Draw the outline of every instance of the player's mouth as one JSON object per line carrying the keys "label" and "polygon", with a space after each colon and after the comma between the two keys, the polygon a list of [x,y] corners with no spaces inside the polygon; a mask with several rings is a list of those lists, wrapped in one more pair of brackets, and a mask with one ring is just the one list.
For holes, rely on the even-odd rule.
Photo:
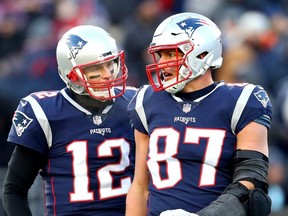
{"label": "player's mouth", "polygon": [[162,74],[164,81],[168,81],[174,78],[174,77],[173,73],[167,72],[162,72]]}

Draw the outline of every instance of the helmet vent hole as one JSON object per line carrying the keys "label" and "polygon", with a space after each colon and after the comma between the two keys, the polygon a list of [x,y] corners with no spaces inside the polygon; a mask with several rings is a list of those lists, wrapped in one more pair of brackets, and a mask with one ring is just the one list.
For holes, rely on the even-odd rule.
{"label": "helmet vent hole", "polygon": [[198,59],[202,59],[209,53],[206,51],[202,53],[197,56]]}

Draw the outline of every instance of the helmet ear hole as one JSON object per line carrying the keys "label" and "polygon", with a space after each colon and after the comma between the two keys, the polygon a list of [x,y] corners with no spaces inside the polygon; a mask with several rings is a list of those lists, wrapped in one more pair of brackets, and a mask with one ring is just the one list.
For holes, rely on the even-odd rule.
{"label": "helmet ear hole", "polygon": [[196,58],[201,59],[205,58],[205,56],[209,53],[206,51],[202,53],[197,56]]}

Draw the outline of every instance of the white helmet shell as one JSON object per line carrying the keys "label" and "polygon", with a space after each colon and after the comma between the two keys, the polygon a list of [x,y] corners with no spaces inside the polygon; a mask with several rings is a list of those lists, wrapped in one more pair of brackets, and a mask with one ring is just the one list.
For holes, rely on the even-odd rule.
{"label": "white helmet shell", "polygon": [[[222,56],[222,51],[221,32],[214,22],[204,16],[199,14],[186,12],[187,13],[182,13],[171,16],[164,20],[158,27],[155,32],[151,43],[148,52],[153,55],[164,49],[177,49],[184,53],[183,61],[177,60],[176,65],[180,66],[177,77],[166,82],[161,79],[161,71],[157,65],[156,59],[154,56],[155,64],[147,65],[146,70],[150,82],[156,91],[159,91],[164,89],[170,93],[175,93],[183,89],[187,82],[205,73],[210,68],[219,68],[222,64],[223,59]],[[157,80],[158,84],[155,83],[155,76],[150,74],[156,72]],[[205,57],[201,59],[200,55],[204,53]],[[178,65],[180,61],[182,65]]]}
{"label": "white helmet shell", "polygon": [[[61,78],[71,90],[78,94],[88,94],[92,97],[98,99],[110,99],[115,97],[113,87],[117,84],[121,84],[124,91],[126,85],[127,71],[124,60],[124,55],[123,51],[118,51],[115,39],[102,28],[90,25],[82,25],[73,28],[66,32],[59,41],[57,47],[56,54],[59,72]],[[96,83],[89,83],[86,78],[81,68],[93,64],[100,64],[107,61],[111,61],[111,60],[115,61],[115,65],[114,76],[116,80],[111,80],[106,83],[107,88],[100,92],[94,92],[92,86]],[[118,75],[121,68],[121,78],[116,78]]]}

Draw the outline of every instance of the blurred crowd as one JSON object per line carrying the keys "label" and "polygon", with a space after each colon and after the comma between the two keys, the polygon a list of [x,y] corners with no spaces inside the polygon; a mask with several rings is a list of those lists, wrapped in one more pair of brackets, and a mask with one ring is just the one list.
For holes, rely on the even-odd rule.
{"label": "blurred crowd", "polygon": [[142,0],[24,0],[0,0],[0,104],[0,167],[6,167],[13,149],[6,141],[7,135],[11,126],[13,113],[21,98],[34,91],[59,89],[65,86],[58,75],[55,55],[56,45],[59,38],[64,32],[73,26],[81,24],[91,24],[100,26],[110,32],[117,40],[119,47],[124,50],[127,66],[129,70],[128,84],[138,87],[149,82],[146,80],[145,65],[151,61],[146,51],[156,27],[165,18],[171,14],[187,11],[201,13],[214,21],[222,31],[224,48],[223,53],[224,59],[223,66],[214,73],[215,79],[233,83],[238,82],[249,82],[263,86],[268,92],[274,108],[273,121],[269,136],[270,146],[269,192],[273,202],[272,208],[275,215],[288,206],[288,174],[286,170],[288,154],[288,0],[282,0]]}

